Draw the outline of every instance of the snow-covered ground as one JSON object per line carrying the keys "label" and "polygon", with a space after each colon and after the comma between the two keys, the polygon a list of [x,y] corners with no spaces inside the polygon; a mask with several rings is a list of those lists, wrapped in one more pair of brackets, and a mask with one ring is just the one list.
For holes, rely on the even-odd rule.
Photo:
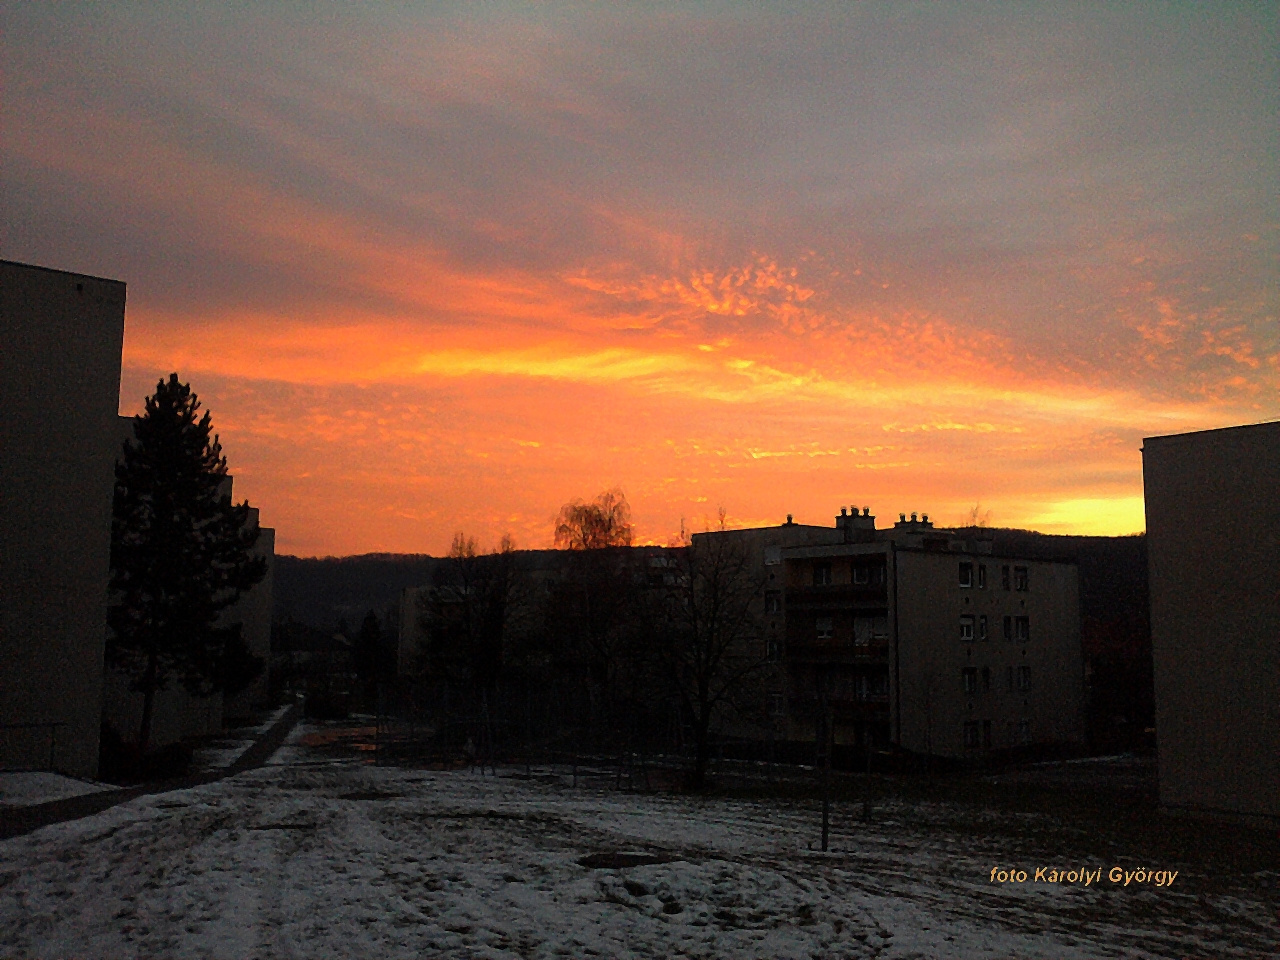
{"label": "snow-covered ground", "polygon": [[94,816],[0,843],[0,956],[291,957],[863,957],[892,958],[1265,957],[1280,954],[1275,871],[1228,878],[1181,873],[1171,887],[1104,882],[1109,867],[1173,866],[1100,854],[1084,866],[1103,869],[1104,883],[993,885],[992,867],[1038,867],[1044,856],[1014,840],[970,836],[948,826],[956,813],[944,804],[887,804],[868,825],[837,807],[832,854],[811,852],[817,818],[813,804],[628,794],[572,784],[566,772],[498,769],[498,775],[387,769],[331,758],[306,746],[309,731],[302,727],[269,766],[199,788],[140,798]]}
{"label": "snow-covered ground", "polygon": [[43,803],[102,791],[118,789],[115,785],[80,779],[50,772],[0,772],[0,808],[22,806]]}

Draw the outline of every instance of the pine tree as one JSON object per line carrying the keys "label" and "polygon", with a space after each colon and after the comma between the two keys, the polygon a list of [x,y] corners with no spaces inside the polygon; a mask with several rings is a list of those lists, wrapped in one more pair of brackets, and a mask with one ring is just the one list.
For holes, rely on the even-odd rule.
{"label": "pine tree", "polygon": [[200,417],[198,397],[173,374],[146,401],[144,415],[134,418],[134,439],[125,441],[122,459],[117,465],[112,534],[111,567],[112,604],[109,610],[108,664],[130,677],[133,689],[145,696],[137,749],[144,754],[149,744],[155,695],[175,679],[196,697],[243,689],[261,669],[261,660],[250,654],[241,634],[241,624],[219,623],[219,615],[265,576],[266,560],[252,552],[260,532],[249,521],[249,503],[233,504],[227,486],[227,465],[207,411]]}

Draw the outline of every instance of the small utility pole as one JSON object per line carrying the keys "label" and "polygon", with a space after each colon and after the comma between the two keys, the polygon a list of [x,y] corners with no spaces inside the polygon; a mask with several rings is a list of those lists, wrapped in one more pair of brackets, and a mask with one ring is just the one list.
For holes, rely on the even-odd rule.
{"label": "small utility pole", "polygon": [[822,795],[821,851],[827,852],[829,843],[830,802],[831,784],[830,770],[831,752],[831,720],[826,695],[824,679],[820,677],[818,735],[818,760],[821,773]]}

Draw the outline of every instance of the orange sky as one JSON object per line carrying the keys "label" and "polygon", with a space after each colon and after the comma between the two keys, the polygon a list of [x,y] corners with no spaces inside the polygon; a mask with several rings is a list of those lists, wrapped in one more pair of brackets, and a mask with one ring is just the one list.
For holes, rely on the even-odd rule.
{"label": "orange sky", "polygon": [[250,14],[175,7],[148,12],[34,7],[6,13],[1,256],[122,279],[129,285],[121,412],[135,413],[159,376],[176,369],[212,410],[242,496],[261,508],[285,553],[443,552],[457,529],[490,544],[509,531],[520,546],[547,547],[562,503],[620,485],[631,501],[640,539],[665,543],[685,520],[696,530],[723,505],[732,525],[830,521],[843,505],[869,506],[884,524],[910,510],[959,524],[977,507],[994,524],[1063,532],[1126,533],[1142,529],[1141,437],[1280,417],[1277,25],[1246,10],[1200,22],[1195,8],[1112,10],[1053,21],[1020,9],[813,7],[785,21],[731,7],[671,7],[644,17],[616,9],[479,5],[464,13],[356,13],[337,5],[304,22],[271,3]]}

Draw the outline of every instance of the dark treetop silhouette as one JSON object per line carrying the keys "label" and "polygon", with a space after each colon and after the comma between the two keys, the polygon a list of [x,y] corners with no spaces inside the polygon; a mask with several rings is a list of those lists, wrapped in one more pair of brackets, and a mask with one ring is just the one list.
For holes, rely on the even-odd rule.
{"label": "dark treetop silhouette", "polygon": [[198,397],[173,374],[146,401],[145,414],[134,418],[134,440],[126,440],[117,471],[112,525],[110,633],[107,646],[108,663],[131,678],[133,688],[145,696],[137,747],[144,754],[149,744],[155,696],[174,678],[197,697],[243,689],[261,669],[261,661],[248,652],[239,623],[220,623],[220,614],[266,575],[266,561],[251,552],[260,532],[249,521],[249,503],[234,504],[225,488],[228,467],[207,411],[200,417]]}

